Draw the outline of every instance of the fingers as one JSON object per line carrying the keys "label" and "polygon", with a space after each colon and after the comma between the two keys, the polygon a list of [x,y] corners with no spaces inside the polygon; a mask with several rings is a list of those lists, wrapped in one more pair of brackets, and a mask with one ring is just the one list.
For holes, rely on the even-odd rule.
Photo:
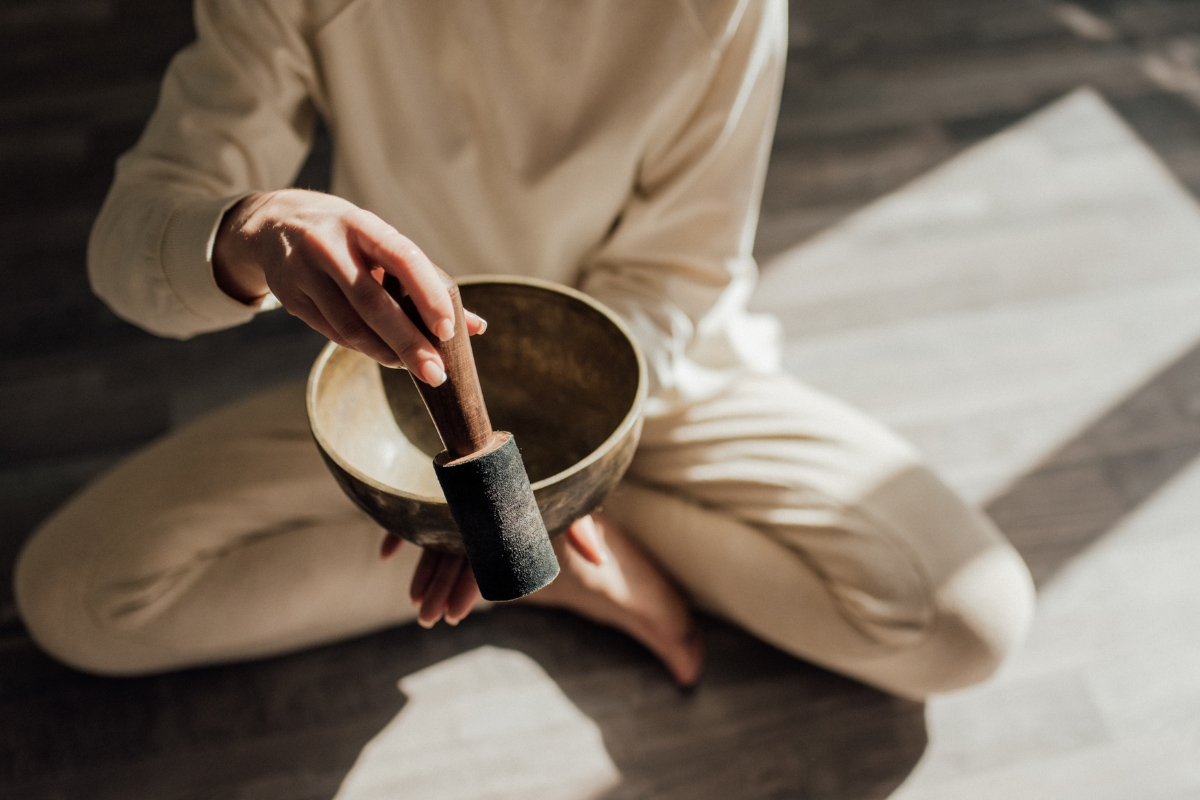
{"label": "fingers", "polygon": [[480,335],[486,332],[487,326],[487,321],[473,312],[464,309],[466,325],[468,333],[470,336]]}
{"label": "fingers", "polygon": [[[407,365],[393,347],[385,343],[349,302],[332,278],[318,273],[309,278],[308,299],[332,328],[343,345],[359,351],[386,366],[396,367]],[[438,358],[437,354],[430,348],[429,357]],[[414,366],[423,364],[414,357]],[[413,334],[420,339],[419,335],[414,329]]]}
{"label": "fingers", "polygon": [[603,538],[592,516],[588,515],[579,519],[568,528],[565,535],[567,542],[589,562],[594,565],[599,566],[607,560],[607,551],[604,545]]}
{"label": "fingers", "polygon": [[[340,288],[362,322],[398,357],[400,362],[427,383],[436,387],[445,381],[444,365],[437,351],[403,310],[397,301],[371,274],[371,265],[356,258],[352,252],[346,257],[356,262],[356,269],[351,276],[341,275],[344,282]],[[438,286],[445,294],[445,287],[439,280]]]}
{"label": "fingers", "polygon": [[343,347],[349,347],[333,327],[317,309],[315,305],[305,296],[299,294],[284,306],[288,313],[302,320],[312,328],[334,342]]}
{"label": "fingers", "polygon": [[460,571],[459,576],[449,598],[445,615],[446,622],[451,625],[456,625],[469,614],[475,603],[481,596],[473,572],[470,568],[469,563],[464,560],[465,567]]}
{"label": "fingers", "polygon": [[456,625],[470,612],[480,595],[474,576],[465,557],[441,553],[427,549],[423,551],[413,576],[410,592],[413,601],[419,608],[417,622],[424,628],[430,628],[444,616],[448,624]]}
{"label": "fingers", "polygon": [[[356,263],[349,276],[346,269],[336,269],[334,278],[317,277],[312,281],[321,294],[313,299],[329,321],[355,348],[387,366],[405,366],[426,382],[436,386],[445,381],[444,365],[438,353],[403,311],[395,299],[374,279],[368,266]],[[348,252],[344,258],[354,261]]]}
{"label": "fingers", "polygon": [[425,549],[422,553],[410,584],[410,597],[414,605],[420,606],[426,595],[433,577],[436,572],[442,554],[436,551]]}
{"label": "fingers", "polygon": [[447,287],[447,278],[416,245],[373,214],[365,211],[354,217],[352,231],[355,243],[368,259],[399,279],[405,290],[412,298],[427,328],[443,342],[454,336],[454,319],[453,306]]}
{"label": "fingers", "polygon": [[[419,378],[435,386],[445,381],[444,365],[437,351],[372,274],[376,268],[395,276],[413,300],[426,327],[443,341],[454,337],[453,305],[447,288],[449,280],[416,245],[378,217],[342,199],[315,192],[290,190],[268,193],[238,230],[248,260],[263,273],[267,285],[288,311],[339,344],[357,350],[387,366],[406,366]],[[481,332],[484,323],[473,315],[466,320],[469,334]]]}
{"label": "fingers", "polygon": [[[408,368],[427,383],[436,387],[445,381],[444,365],[440,357],[387,292],[368,275],[361,289],[351,291],[342,289],[335,280],[318,271],[307,278],[308,295],[289,304],[294,307],[312,306],[312,312],[305,321],[337,343],[362,352],[385,366]],[[373,296],[364,301],[364,293]]]}
{"label": "fingers", "polygon": [[425,628],[430,628],[442,617],[446,610],[462,569],[466,568],[466,558],[443,554],[438,560],[437,566],[422,601],[417,618],[418,624]]}

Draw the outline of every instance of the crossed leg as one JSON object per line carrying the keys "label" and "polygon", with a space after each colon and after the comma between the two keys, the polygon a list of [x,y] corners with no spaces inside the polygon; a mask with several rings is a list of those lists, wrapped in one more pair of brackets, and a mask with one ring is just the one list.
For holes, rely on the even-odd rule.
{"label": "crossed leg", "polygon": [[131,456],[75,496],[32,535],[18,561],[15,583],[18,607],[32,636],[49,653],[83,670],[109,674],[138,674],[285,652],[406,622],[415,617],[407,589],[420,550],[406,547],[386,562],[378,558],[382,531],[343,495],[321,460],[309,433],[302,385],[289,385],[251,398],[204,417]]}
{"label": "crossed leg", "polygon": [[681,585],[695,603],[795,655],[900,695],[916,699],[975,683],[989,676],[1023,637],[1033,614],[1033,584],[1021,558],[986,517],[963,503],[922,462],[913,448],[879,423],[783,374],[747,376],[724,395],[648,422],[627,480],[606,500],[605,509]]}
{"label": "crossed leg", "polygon": [[[989,522],[956,499],[893,433],[786,376],[750,376],[724,395],[648,423],[629,478],[604,504],[616,537],[623,528],[696,602],[794,654],[905,696],[916,697],[982,680],[1020,639],[1032,609],[1032,590],[1024,565]],[[405,545],[391,561],[378,558],[382,532],[344,498],[321,462],[308,433],[301,386],[289,386],[249,399],[204,418],[138,453],[88,487],[43,525],[25,546],[16,573],[17,604],[34,638],[57,658],[89,671],[118,674],[150,672],[284,652],[411,621],[408,587],[420,550]],[[653,645],[654,636],[687,636],[686,624],[647,634],[596,612]]]}

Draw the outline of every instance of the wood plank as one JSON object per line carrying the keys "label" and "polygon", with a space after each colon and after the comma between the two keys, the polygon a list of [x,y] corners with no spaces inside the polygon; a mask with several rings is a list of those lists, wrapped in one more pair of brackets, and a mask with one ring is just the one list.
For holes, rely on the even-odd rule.
{"label": "wood plank", "polygon": [[[1191,346],[1157,323],[1113,314],[1106,353],[1135,367],[1092,366],[1097,383],[1071,383],[1088,372],[1086,337],[1062,344],[1060,361],[1031,376],[1004,346],[1038,311],[985,318],[988,305],[1037,285],[1036,274],[943,291],[948,275],[926,272],[924,287],[879,292],[857,305],[834,292],[788,319],[793,337],[820,338],[845,321],[867,326],[942,302],[976,319],[975,338],[995,375],[1010,375],[1008,391],[970,380],[970,361],[903,362],[914,349],[944,340],[953,326],[893,330],[894,372],[871,376],[844,368],[856,358],[850,338],[812,362],[862,391],[895,392],[904,428],[959,468],[960,484],[1003,492],[988,509],[1018,538],[1046,587],[1039,625],[1010,681],[931,705],[931,774],[918,796],[1179,797],[1195,795],[1194,742],[1185,726],[1200,713],[1191,576],[1199,568],[1188,545],[1196,483],[1169,481],[1192,448],[1191,427],[1200,412],[1200,373],[1185,356],[1156,377],[1143,348],[1150,345],[1164,365]],[[21,797],[330,798],[365,743],[405,708],[395,681],[486,644],[527,653],[599,729],[624,782],[608,796],[883,798],[909,771],[926,744],[921,710],[803,665],[717,622],[705,621],[714,660],[704,686],[692,697],[676,694],[648,654],[619,635],[550,614],[519,610],[470,619],[456,631],[405,629],[282,659],[125,681],[90,678],[58,667],[36,652],[15,621],[11,601],[0,601],[0,795]],[[144,437],[272,381],[303,376],[313,339],[282,316],[188,343],[157,342],[117,320],[89,295],[82,277],[84,243],[117,154],[132,143],[154,105],[165,61],[192,35],[188,0],[18,0],[0,14],[0,335],[0,387],[27,429],[7,433],[21,448],[0,477],[0,590],[7,599],[10,560],[25,532],[79,484]],[[1053,5],[1001,0],[852,0],[836,3],[793,1],[788,78],[757,248],[764,259],[828,229],[854,211],[1083,83],[1094,85],[1193,191],[1200,189],[1200,113],[1184,93],[1153,82],[1143,69],[1146,54],[1177,52],[1200,27],[1200,2],[1081,2],[1078,6],[1118,31],[1115,39],[1090,41],[1064,24]],[[321,138],[297,183],[327,187],[330,144]],[[36,406],[99,424],[65,437]],[[940,404],[915,404],[904,380],[943,387]],[[1105,312],[1102,304],[1077,307],[1058,329]],[[1137,286],[1115,282],[1107,301],[1119,306]],[[45,394],[56,383],[76,387],[76,399]],[[1057,412],[1059,438],[1038,435]],[[1195,309],[1194,299],[1180,294],[1171,309]],[[123,415],[135,407],[153,426]],[[801,304],[811,285],[791,288]]]}
{"label": "wood plank", "polygon": [[[910,770],[924,747],[922,706],[889,697],[796,660],[720,622],[703,620],[711,660],[700,688],[689,694],[674,689],[652,656],[624,636],[559,613],[526,608],[507,608],[472,616],[455,630],[442,626],[428,633],[411,625],[351,642],[275,659],[144,678],[116,680],[81,675],[54,665],[25,641],[0,648],[0,785],[29,800],[70,796],[175,799],[234,796],[287,797],[327,796],[334,776],[345,775],[362,746],[393,717],[402,725],[406,700],[395,681],[485,645],[520,651],[537,664],[580,712],[595,723],[622,781],[607,797],[721,798],[740,797],[884,798]],[[471,796],[483,797],[506,786],[503,774],[470,787]],[[489,735],[506,737],[504,718]],[[557,765],[548,759],[539,769],[553,773]],[[389,750],[384,762],[406,756]]]}

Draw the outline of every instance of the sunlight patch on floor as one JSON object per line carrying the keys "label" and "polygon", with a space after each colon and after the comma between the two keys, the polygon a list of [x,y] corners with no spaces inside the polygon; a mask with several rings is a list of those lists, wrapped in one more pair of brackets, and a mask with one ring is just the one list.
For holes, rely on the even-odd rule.
{"label": "sunlight patch on floor", "polygon": [[505,800],[591,800],[617,784],[621,777],[605,748],[598,726],[578,709],[535,661],[518,651],[483,646],[415,673],[401,680],[398,686],[408,699],[403,709],[364,749],[340,788],[335,800]]}
{"label": "sunlight patch on floor", "polygon": [[807,382],[844,399],[884,421],[915,443],[952,486],[976,503],[986,501],[1200,338],[1200,213],[1195,202],[1097,93],[1083,88],[964,153],[765,266],[755,306],[779,314],[787,331],[786,368]]}

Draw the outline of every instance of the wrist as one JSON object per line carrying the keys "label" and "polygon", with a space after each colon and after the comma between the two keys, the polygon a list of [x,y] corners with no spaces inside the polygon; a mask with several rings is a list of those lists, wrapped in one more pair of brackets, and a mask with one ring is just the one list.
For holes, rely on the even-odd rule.
{"label": "wrist", "polygon": [[255,211],[263,205],[270,193],[259,192],[247,196],[226,211],[219,225],[213,245],[212,268],[217,285],[225,294],[242,303],[251,304],[268,294],[270,290],[253,244],[253,233],[249,223]]}

